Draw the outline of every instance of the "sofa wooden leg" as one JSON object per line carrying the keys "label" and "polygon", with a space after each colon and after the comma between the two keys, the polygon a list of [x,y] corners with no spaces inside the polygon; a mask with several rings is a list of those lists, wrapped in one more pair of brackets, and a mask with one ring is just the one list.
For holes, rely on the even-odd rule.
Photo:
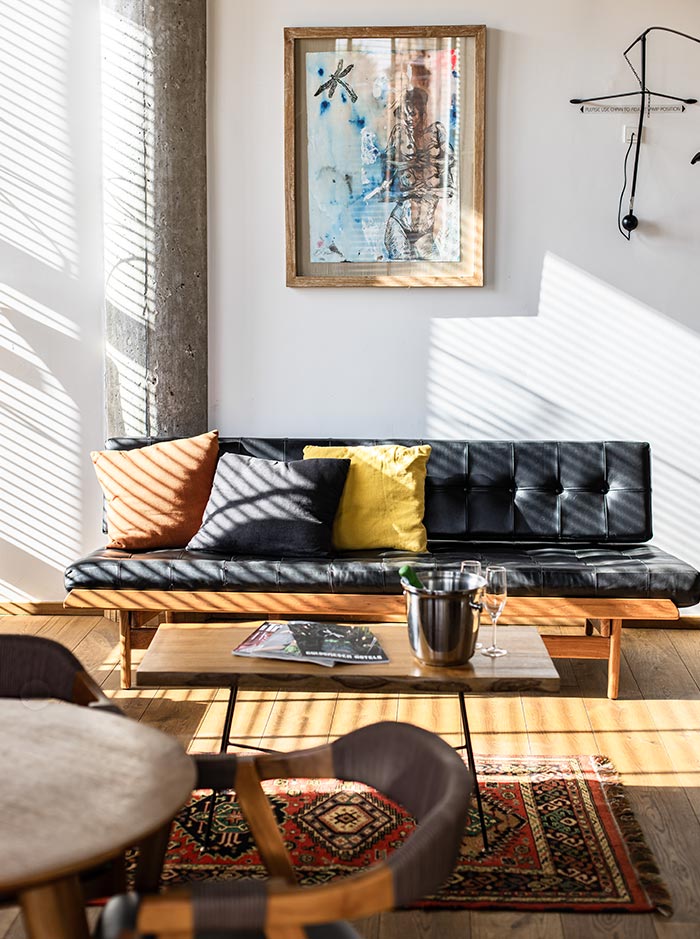
{"label": "sofa wooden leg", "polygon": [[608,698],[613,700],[618,699],[620,675],[622,620],[615,619],[609,621],[610,635],[610,646],[608,662]]}
{"label": "sofa wooden leg", "polygon": [[131,616],[129,612],[119,610],[119,617],[120,639],[120,687],[128,690],[131,686],[131,652],[132,648],[131,639]]}
{"label": "sofa wooden leg", "polygon": [[585,634],[589,636],[593,635],[596,633],[603,637],[610,637],[611,633],[611,620],[607,619],[586,619]]}

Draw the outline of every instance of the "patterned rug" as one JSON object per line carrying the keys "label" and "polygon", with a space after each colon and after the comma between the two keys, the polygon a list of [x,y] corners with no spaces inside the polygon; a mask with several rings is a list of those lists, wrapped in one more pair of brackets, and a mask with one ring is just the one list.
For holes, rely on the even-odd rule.
{"label": "patterned rug", "polygon": [[[473,809],[463,840],[460,860],[450,880],[438,894],[413,905],[418,908],[443,909],[487,908],[494,909],[601,911],[671,911],[669,896],[611,764],[602,756],[578,757],[479,757],[477,766],[489,838],[489,850],[483,853],[478,816]],[[316,884],[364,868],[399,848],[415,824],[402,808],[365,786],[331,780],[287,780],[264,783],[286,843],[290,845],[300,884]],[[213,877],[266,876],[261,861],[232,793],[219,794],[209,844],[204,844],[210,793],[196,793],[174,823],[163,880],[168,884]]]}

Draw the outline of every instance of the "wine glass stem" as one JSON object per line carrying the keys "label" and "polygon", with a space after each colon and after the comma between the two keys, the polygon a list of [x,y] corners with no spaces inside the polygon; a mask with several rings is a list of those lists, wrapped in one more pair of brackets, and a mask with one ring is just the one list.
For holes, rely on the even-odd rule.
{"label": "wine glass stem", "polygon": [[492,616],[493,633],[492,634],[492,641],[491,648],[497,648],[497,628],[498,614],[494,617]]}

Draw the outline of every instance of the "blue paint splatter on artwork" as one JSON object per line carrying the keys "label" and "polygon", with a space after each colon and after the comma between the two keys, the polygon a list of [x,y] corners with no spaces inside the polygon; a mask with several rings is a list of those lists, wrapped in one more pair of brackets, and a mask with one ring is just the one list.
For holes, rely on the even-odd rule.
{"label": "blue paint splatter on artwork", "polygon": [[319,68],[318,69],[318,73],[319,77],[321,77],[325,74],[325,70],[321,67]]}
{"label": "blue paint splatter on artwork", "polygon": [[347,97],[345,93],[343,92],[341,92],[341,99],[343,103],[347,103]]}
{"label": "blue paint splatter on artwork", "polygon": [[365,117],[359,115],[355,115],[348,120],[349,123],[354,125],[360,130],[365,127],[366,121]]}
{"label": "blue paint splatter on artwork", "polygon": [[320,104],[320,113],[323,114],[330,108],[330,102],[326,100],[322,100]]}
{"label": "blue paint splatter on artwork", "polygon": [[452,72],[452,77],[456,79],[458,78],[458,73],[457,71],[453,69]]}
{"label": "blue paint splatter on artwork", "polygon": [[452,128],[456,127],[457,123],[457,111],[456,98],[453,96],[451,103],[450,110],[450,124]]}

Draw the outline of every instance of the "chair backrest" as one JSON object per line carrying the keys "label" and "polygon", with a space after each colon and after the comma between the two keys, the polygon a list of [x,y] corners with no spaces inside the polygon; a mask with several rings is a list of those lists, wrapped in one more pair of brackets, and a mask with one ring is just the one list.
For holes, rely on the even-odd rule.
{"label": "chair backrest", "polygon": [[14,635],[0,635],[0,697],[13,698],[53,698],[68,701],[73,701],[76,676],[83,671],[82,665],[72,653],[58,642],[38,636]]}
{"label": "chair backrest", "polygon": [[[636,543],[648,541],[652,537],[651,460],[649,443],[633,441],[471,440],[220,437],[219,453],[238,453],[259,458],[286,461],[302,459],[304,445],[369,446],[386,443],[410,446],[428,443],[432,448],[427,467],[424,521],[430,540],[592,543]],[[108,439],[108,449],[135,449],[166,438],[119,438]]]}
{"label": "chair backrest", "polygon": [[332,743],[333,769],[336,778],[363,781],[389,796],[407,809],[417,820],[417,828],[409,840],[391,855],[387,863],[393,875],[395,904],[400,906],[438,890],[452,873],[464,834],[473,787],[473,778],[454,749],[434,734],[409,724],[383,722],[362,728]]}
{"label": "chair backrest", "polygon": [[[454,867],[464,834],[474,779],[457,753],[438,736],[407,723],[382,722],[353,732],[325,746],[294,753],[245,757],[223,754],[198,756],[198,788],[235,788],[239,802],[270,872],[290,883],[286,889],[253,879],[240,882],[198,882],[192,886],[189,912],[195,937],[205,936],[235,922],[240,929],[263,929],[265,925],[287,922],[308,925],[331,921],[351,908],[356,918],[405,904],[434,892],[447,880]],[[402,846],[388,858],[357,875],[317,887],[298,888],[286,874],[289,862],[280,834],[271,830],[274,819],[269,804],[261,800],[260,780],[282,777],[328,777],[364,782],[403,805],[415,818],[418,826]],[[142,932],[158,932],[158,899],[142,925]],[[169,901],[175,920],[179,914]]]}
{"label": "chair backrest", "polygon": [[16,698],[20,699],[49,698],[62,700],[122,715],[121,709],[107,697],[72,652],[58,642],[40,636],[24,635],[0,635],[0,698]]}

